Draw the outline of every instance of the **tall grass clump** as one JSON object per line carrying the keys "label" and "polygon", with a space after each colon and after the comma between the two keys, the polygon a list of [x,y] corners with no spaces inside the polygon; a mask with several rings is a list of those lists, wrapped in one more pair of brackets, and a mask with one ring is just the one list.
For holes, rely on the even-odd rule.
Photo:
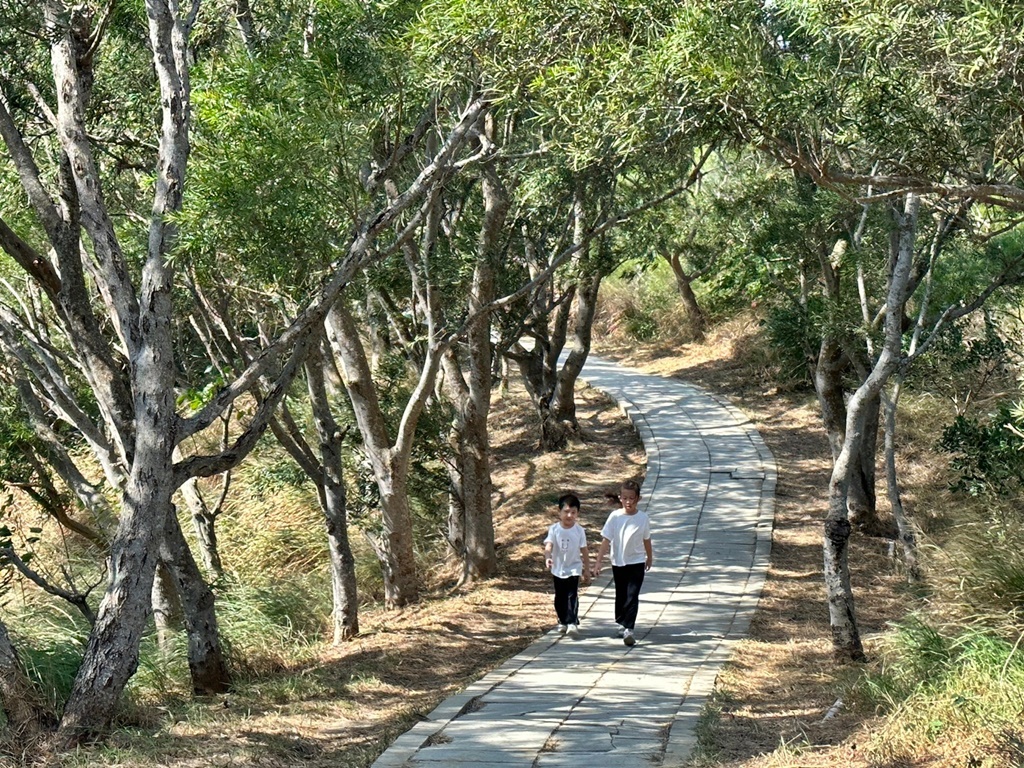
{"label": "tall grass clump", "polygon": [[957,526],[942,551],[932,550],[932,600],[926,609],[900,623],[889,637],[879,669],[863,678],[860,691],[888,717],[873,736],[872,749],[888,760],[925,743],[937,754],[975,767],[1024,765],[1024,542],[1021,525],[981,520]]}
{"label": "tall grass clump", "polygon": [[217,610],[222,637],[233,666],[244,677],[253,677],[268,672],[275,672],[312,657],[323,639],[331,608],[329,590],[325,600],[319,598],[320,592],[289,580],[273,586],[259,586],[237,581],[229,581],[218,595]]}
{"label": "tall grass clump", "polygon": [[27,604],[6,605],[4,618],[29,679],[43,698],[44,707],[54,713],[59,713],[70,691],[81,661],[90,628],[80,614],[62,603],[37,601]]}
{"label": "tall grass clump", "polygon": [[[61,603],[54,601],[33,600],[16,606],[7,606],[5,617],[27,676],[40,697],[43,708],[54,716],[54,723],[69,695],[83,655],[90,628],[80,614]],[[140,645],[138,669],[130,680],[117,716],[117,722],[135,724],[149,719],[144,708],[157,704],[164,705],[173,699],[186,700],[191,696],[187,658],[187,639],[183,633],[176,634],[169,647],[160,648],[151,626]]]}
{"label": "tall grass clump", "polygon": [[1013,642],[984,627],[940,626],[916,616],[903,622],[889,638],[880,670],[863,678],[860,690],[887,718],[873,734],[869,749],[880,758],[889,761],[901,755],[928,752],[977,767],[1019,765],[1024,757],[1024,725],[1021,721],[1022,699],[1024,688],[1024,653],[1020,636]]}

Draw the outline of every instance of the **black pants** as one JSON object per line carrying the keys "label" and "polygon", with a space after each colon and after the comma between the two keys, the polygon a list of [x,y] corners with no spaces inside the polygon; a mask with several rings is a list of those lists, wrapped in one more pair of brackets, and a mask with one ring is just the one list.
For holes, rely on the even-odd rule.
{"label": "black pants", "polygon": [[616,623],[628,629],[634,629],[639,605],[639,597],[645,574],[645,563],[639,563],[612,567],[615,586],[615,619]]}
{"label": "black pants", "polygon": [[578,611],[578,589],[580,577],[576,576],[561,578],[553,576],[555,593],[554,604],[559,623],[564,625],[579,624]]}

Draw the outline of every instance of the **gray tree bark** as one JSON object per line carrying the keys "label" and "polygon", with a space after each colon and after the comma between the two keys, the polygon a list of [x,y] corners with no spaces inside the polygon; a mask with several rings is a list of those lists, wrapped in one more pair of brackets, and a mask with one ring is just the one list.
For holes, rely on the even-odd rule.
{"label": "gray tree bark", "polygon": [[174,580],[167,566],[161,563],[156,570],[151,595],[152,615],[157,634],[157,642],[162,653],[167,654],[172,650],[174,636],[181,625],[182,610]]}
{"label": "gray tree bark", "polygon": [[306,363],[307,384],[320,448],[320,461],[322,473],[317,483],[318,493],[325,520],[331,566],[333,608],[332,612],[333,640],[335,646],[359,633],[358,614],[358,598],[354,559],[348,536],[347,500],[343,474],[342,448],[343,434],[332,413],[324,372],[327,361],[319,348],[310,355]]}
{"label": "gray tree bark", "polygon": [[493,354],[490,336],[491,326],[488,306],[495,298],[494,273],[500,250],[500,238],[509,208],[508,194],[491,163],[482,168],[482,192],[484,200],[484,218],[478,243],[477,257],[468,302],[470,320],[466,335],[468,377],[464,376],[455,353],[450,350],[444,359],[448,396],[455,406],[455,418],[452,431],[455,466],[452,475],[454,518],[449,525],[450,540],[463,560],[462,582],[491,577],[497,569],[491,496],[492,492],[488,422],[491,401]]}
{"label": "gray tree bark", "polygon": [[171,496],[175,488],[172,454],[178,425],[174,394],[175,369],[170,319],[173,315],[172,271],[165,258],[176,231],[166,214],[180,209],[189,145],[189,89],[186,56],[188,24],[158,0],[148,0],[150,35],[163,102],[160,153],[147,257],[142,270],[139,300],[135,298],[120,249],[100,194],[87,140],[73,34],[64,36],[53,44],[54,69],[59,87],[58,120],[62,144],[70,158],[86,229],[92,239],[122,340],[131,357],[131,376],[134,387],[134,436],[120,522],[111,546],[109,583],[61,721],[59,737],[64,744],[74,744],[108,724],[127,681],[137,668],[139,642],[149,612],[158,543],[173,512]]}
{"label": "gray tree bark", "polygon": [[220,512],[221,506],[230,484],[230,471],[224,473],[222,491],[219,502],[211,508],[200,491],[197,478],[190,478],[183,483],[180,489],[182,496],[189,511],[200,557],[207,572],[214,580],[223,576],[223,566],[219,551],[216,530],[216,520]]}
{"label": "gray tree bark", "polygon": [[696,342],[702,342],[705,338],[707,319],[693,289],[693,282],[703,275],[703,272],[689,274],[684,267],[679,253],[664,253],[664,257],[672,269],[677,290],[687,318],[693,338]]}
{"label": "gray tree bark", "polygon": [[378,399],[365,351],[354,319],[342,302],[337,302],[328,315],[328,335],[343,374],[343,379],[363,440],[363,444],[379,492],[384,531],[383,536],[376,544],[383,572],[386,604],[391,607],[402,606],[416,599],[419,591],[413,544],[412,516],[408,499],[407,486],[412,437],[416,422],[434,382],[439,364],[439,354],[435,349],[428,353],[428,363],[424,368],[416,391],[409,401],[394,443],[390,440],[385,417]]}
{"label": "gray tree bark", "polygon": [[206,583],[184,537],[176,516],[172,513],[167,520],[159,552],[161,561],[171,576],[180,605],[188,640],[188,660],[193,692],[199,695],[222,693],[230,688],[231,678],[220,637],[213,592]]}
{"label": "gray tree bark", "polygon": [[824,573],[834,651],[838,657],[858,661],[864,660],[865,656],[856,619],[848,562],[848,545],[851,528],[848,509],[850,477],[856,456],[864,439],[870,401],[879,397],[883,387],[900,362],[904,306],[909,297],[908,288],[913,262],[915,239],[920,200],[917,195],[907,194],[903,211],[895,212],[897,236],[885,307],[885,333],[883,345],[873,369],[848,402],[844,439],[830,478],[828,511],[824,526]]}

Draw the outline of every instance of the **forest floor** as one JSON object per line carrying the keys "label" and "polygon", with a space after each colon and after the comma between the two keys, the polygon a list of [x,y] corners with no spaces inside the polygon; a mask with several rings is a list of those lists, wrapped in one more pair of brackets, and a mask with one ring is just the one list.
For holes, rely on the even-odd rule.
{"label": "forest floor", "polygon": [[[606,396],[584,387],[578,396],[582,438],[561,454],[538,453],[532,410],[521,390],[496,400],[493,410],[495,508],[500,575],[484,583],[454,591],[455,571],[433,570],[424,582],[424,601],[396,612],[370,607],[361,610],[361,632],[356,639],[243,684],[234,693],[166,710],[146,727],[121,728],[105,744],[47,764],[67,766],[289,766],[366,768],[398,736],[445,699],[530,644],[554,624],[548,578],[543,568],[542,541],[560,493],[571,489],[583,500],[581,522],[594,539],[609,508],[602,497],[626,478],[643,475],[643,450],[629,422]],[[864,749],[873,717],[846,703],[834,716],[824,717],[841,693],[843,681],[858,672],[833,663],[821,574],[821,529],[830,456],[810,392],[785,393],[768,387],[756,369],[757,352],[744,346],[756,335],[736,325],[704,345],[607,347],[597,352],[658,375],[677,376],[728,398],[751,417],[776,458],[778,481],[771,567],[749,638],[740,643],[719,681],[713,704],[719,714],[704,726],[699,764],[747,768],[814,766],[924,766],[907,755],[881,763]],[[850,555],[860,623],[869,655],[873,637],[907,610],[885,540],[854,536]]]}

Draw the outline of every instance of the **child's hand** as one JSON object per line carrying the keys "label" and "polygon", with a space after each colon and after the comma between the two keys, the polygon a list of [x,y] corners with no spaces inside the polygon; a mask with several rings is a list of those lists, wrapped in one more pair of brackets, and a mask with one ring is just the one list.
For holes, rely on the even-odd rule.
{"label": "child's hand", "polygon": [[547,557],[545,563],[546,568],[550,570],[553,566],[553,560],[551,557]]}

